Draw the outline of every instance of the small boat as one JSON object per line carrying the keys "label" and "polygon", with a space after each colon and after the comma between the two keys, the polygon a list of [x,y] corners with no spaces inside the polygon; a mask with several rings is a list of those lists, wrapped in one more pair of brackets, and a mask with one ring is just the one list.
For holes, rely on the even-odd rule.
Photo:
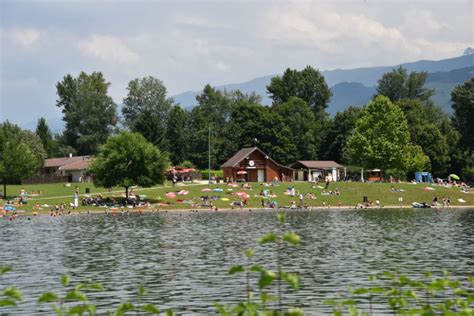
{"label": "small boat", "polygon": [[413,202],[412,205],[413,208],[429,208],[432,207],[424,202],[420,203],[416,202]]}

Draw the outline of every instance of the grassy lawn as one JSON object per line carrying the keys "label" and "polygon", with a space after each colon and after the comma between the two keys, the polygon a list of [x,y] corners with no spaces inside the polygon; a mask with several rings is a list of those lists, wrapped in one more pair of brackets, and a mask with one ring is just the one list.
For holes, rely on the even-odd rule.
{"label": "grassy lawn", "polygon": [[[344,207],[352,207],[363,201],[363,197],[367,196],[370,201],[380,200],[382,206],[399,206],[398,198],[403,196],[403,205],[408,206],[414,201],[430,203],[436,194],[440,202],[442,197],[450,197],[452,206],[474,206],[474,193],[470,194],[463,193],[457,187],[450,188],[432,185],[403,183],[399,184],[381,183],[374,183],[342,182],[330,184],[329,190],[339,189],[341,195],[321,195],[323,189],[318,186],[314,188],[311,183],[299,182],[292,183],[282,183],[278,186],[265,186],[259,183],[252,183],[252,190],[244,190],[239,187],[230,187],[223,184],[211,184],[211,189],[221,188],[224,192],[202,192],[208,185],[188,185],[172,187],[168,185],[151,188],[138,188],[134,189],[135,194],[146,195],[152,204],[152,208],[167,209],[182,209],[197,208],[189,203],[181,203],[177,200],[192,200],[192,204],[199,205],[205,204],[198,197],[205,196],[215,196],[220,198],[212,203],[219,208],[230,208],[230,203],[234,201],[241,201],[239,197],[231,194],[237,192],[244,192],[250,195],[247,207],[256,208],[261,206],[261,198],[259,194],[261,190],[271,190],[276,197],[266,201],[276,201],[280,207],[289,206],[292,200],[298,205],[298,197],[293,197],[284,194],[289,186],[294,186],[297,193],[300,192],[304,195],[308,193],[313,193],[317,199],[304,199],[304,204],[314,207],[321,207],[325,205],[336,206],[340,203]],[[22,187],[28,192],[41,191],[41,195],[37,197],[29,197],[28,204],[17,208],[29,212],[33,212],[33,206],[37,203],[42,205],[47,204],[41,212],[48,212],[54,205],[64,203],[68,204],[72,202],[76,185],[80,191],[81,197],[85,196],[85,188],[90,188],[91,196],[96,196],[99,192],[104,196],[123,197],[125,191],[121,188],[113,188],[111,193],[105,188],[96,187],[91,183],[67,185],[63,184],[50,184],[18,186],[14,185],[7,186],[7,192],[18,195]],[[184,189],[190,192],[185,195],[178,195],[174,198],[169,198],[164,195],[168,192],[177,192]],[[80,206],[78,210],[103,210],[103,208],[91,206]],[[404,189],[404,192],[394,193],[389,190],[392,185],[397,189]],[[458,202],[459,198],[464,199],[466,203]],[[426,187],[431,188],[435,190],[427,190]],[[171,205],[163,205],[168,202]]]}

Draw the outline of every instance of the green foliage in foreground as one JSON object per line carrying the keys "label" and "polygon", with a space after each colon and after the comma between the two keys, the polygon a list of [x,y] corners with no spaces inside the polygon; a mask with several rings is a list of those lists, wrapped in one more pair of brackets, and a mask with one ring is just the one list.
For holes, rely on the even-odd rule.
{"label": "green foliage in foreground", "polygon": [[[370,276],[370,287],[350,288],[351,297],[326,300],[322,303],[333,309],[333,315],[373,315],[374,304],[387,309],[396,315],[454,315],[469,316],[474,315],[474,277],[462,278],[451,277],[446,271],[441,278],[426,272],[423,279],[411,279],[407,276],[399,273],[385,272],[376,276]],[[270,246],[275,250],[277,271],[271,271],[260,265],[250,264],[255,250],[249,249],[244,252],[246,260],[245,265],[236,265],[230,268],[229,274],[243,274],[245,278],[247,299],[233,306],[225,306],[218,302],[214,303],[218,313],[223,316],[231,315],[294,316],[304,315],[304,310],[296,307],[284,311],[282,307],[283,298],[281,287],[285,286],[295,291],[299,290],[300,280],[298,274],[283,270],[282,252],[286,246],[298,246],[301,241],[300,236],[293,232],[283,230],[286,224],[285,213],[277,213],[278,226],[276,231],[264,234],[257,242],[261,245]],[[61,293],[45,292],[37,300],[37,304],[49,304],[56,315],[96,315],[96,305],[89,301],[87,294],[105,290],[101,284],[90,281],[73,285],[68,276],[62,275],[60,281],[64,289]],[[134,314],[156,315],[162,313],[154,304],[142,304],[141,300],[147,293],[144,287],[140,286],[138,290],[138,302],[123,302],[106,314],[116,316]],[[23,301],[20,291],[14,287],[0,288],[0,310],[5,307],[13,308]],[[258,296],[251,291],[252,281],[251,274],[257,274]],[[269,295],[270,286],[277,286],[277,296]],[[0,276],[10,271],[10,267],[0,267]],[[175,315],[173,311],[167,309],[164,314],[170,316]]]}
{"label": "green foliage in foreground", "polygon": [[[283,312],[282,305],[283,300],[282,291],[282,287],[286,286],[295,291],[299,289],[300,279],[298,274],[289,272],[283,270],[282,252],[284,247],[289,246],[298,246],[300,242],[300,236],[293,232],[289,231],[282,231],[285,224],[285,213],[277,213],[278,229],[276,232],[269,232],[263,235],[258,241],[260,245],[273,245],[276,253],[277,271],[269,270],[260,265],[251,265],[249,262],[254,253],[254,249],[249,249],[244,252],[247,262],[247,266],[239,265],[232,266],[229,272],[230,274],[245,273],[247,301],[241,302],[235,306],[224,306],[216,301],[215,305],[221,315],[295,315],[304,315],[303,309],[295,308],[291,308],[287,312]],[[259,295],[254,300],[254,294],[251,290],[251,283],[250,274],[255,272],[258,276],[258,285]],[[277,297],[270,295],[267,289],[276,283],[277,289]],[[268,307],[268,303],[275,301],[278,303],[278,308],[274,309]]]}

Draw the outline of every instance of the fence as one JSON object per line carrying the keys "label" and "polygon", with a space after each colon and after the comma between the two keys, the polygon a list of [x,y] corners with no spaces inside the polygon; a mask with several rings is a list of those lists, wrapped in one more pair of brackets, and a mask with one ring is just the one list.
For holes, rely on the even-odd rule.
{"label": "fence", "polygon": [[68,176],[45,175],[38,175],[40,176],[35,176],[31,178],[24,180],[20,181],[22,185],[37,184],[52,183],[61,183],[68,182],[69,178]]}

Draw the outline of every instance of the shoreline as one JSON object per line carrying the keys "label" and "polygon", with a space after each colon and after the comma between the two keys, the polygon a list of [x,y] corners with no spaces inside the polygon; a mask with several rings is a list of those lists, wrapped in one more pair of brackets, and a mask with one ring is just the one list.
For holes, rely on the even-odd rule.
{"label": "shoreline", "polygon": [[4,214],[0,214],[0,218],[23,217],[35,217],[42,216],[57,217],[78,215],[103,214],[117,215],[128,214],[157,213],[192,213],[205,212],[209,213],[230,212],[250,212],[255,211],[259,212],[270,211],[320,211],[325,210],[348,211],[370,210],[379,211],[386,209],[389,210],[409,210],[432,209],[440,211],[445,211],[461,209],[474,209],[474,205],[458,206],[460,205],[445,207],[442,206],[426,208],[415,208],[410,205],[394,206],[396,205],[387,205],[389,206],[355,208],[357,207],[318,206],[303,208],[264,208],[260,207],[228,208],[219,208],[216,210],[212,208],[194,208],[172,209],[151,208],[149,209],[129,209],[125,208],[111,211],[110,209],[97,209],[74,211],[76,210],[68,210],[58,215],[50,215],[50,211],[27,211],[17,210],[21,212],[14,214],[11,212],[5,212]]}

